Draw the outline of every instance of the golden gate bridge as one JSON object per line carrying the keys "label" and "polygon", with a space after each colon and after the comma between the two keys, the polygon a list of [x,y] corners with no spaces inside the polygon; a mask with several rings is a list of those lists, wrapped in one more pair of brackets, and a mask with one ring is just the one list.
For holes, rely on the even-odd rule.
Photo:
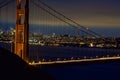
{"label": "golden gate bridge", "polygon": [[[71,63],[75,62],[81,63],[79,62],[95,61],[99,61],[120,59],[119,53],[119,49],[115,48],[119,46],[119,45],[114,38],[110,39],[107,39],[99,34],[95,32],[87,27],[81,25],[70,18],[69,18],[63,14],[54,9],[47,4],[40,0],[8,0],[6,1],[0,2],[0,28],[6,30],[11,27],[15,29],[11,35],[10,36],[13,40],[10,41],[14,43],[14,52],[14,53],[20,57],[31,65],[58,64]],[[36,46],[36,45],[39,46],[40,45],[40,41],[45,42],[42,44],[45,45],[44,43],[47,43],[47,46],[54,45],[59,45],[72,44],[82,45],[81,41],[82,42],[87,42],[87,44],[91,44],[88,46],[93,47],[94,41],[96,44],[100,42],[100,45],[104,45],[108,43],[106,42],[113,42],[113,44],[109,44],[110,48],[112,45],[112,48],[108,49],[106,51],[102,51],[105,53],[106,52],[108,54],[102,54],[101,56],[97,56],[102,53],[102,52],[93,56],[91,55],[93,57],[88,57],[85,55],[81,57],[74,58],[72,54],[69,59],[62,59],[62,57],[60,58],[57,57],[56,60],[50,60],[46,61],[43,57],[43,59],[39,59],[39,55],[40,51],[38,51],[41,48],[37,47]],[[77,34],[77,36],[71,36],[67,35],[66,37],[64,36],[58,36],[60,37],[55,36],[55,34],[52,36],[43,36],[48,38],[46,38],[40,37],[42,35],[36,35],[39,36],[39,37],[35,38],[39,40],[39,41],[31,44],[29,41],[30,38],[33,38],[37,36],[32,36],[35,34],[30,34],[35,27],[39,33],[46,34],[54,33],[55,31],[57,32],[61,32],[65,34]],[[30,60],[30,53],[31,53],[36,56],[36,60]],[[88,52],[92,54],[93,54],[94,50],[93,48],[89,48],[93,50],[93,52]],[[88,36],[92,38],[87,38]],[[1,39],[1,42],[3,42],[6,40],[2,41]],[[31,51],[31,49],[35,50],[33,51]],[[4,39],[8,39],[8,36],[7,38]],[[63,55],[65,54],[60,53]],[[11,46],[12,48],[13,46],[13,45]],[[37,48],[39,49],[37,50],[36,48]],[[67,54],[68,56],[70,55],[68,54]],[[77,50],[80,51],[82,50]],[[31,47],[32,44],[32,48]],[[111,53],[112,51],[112,55]]]}

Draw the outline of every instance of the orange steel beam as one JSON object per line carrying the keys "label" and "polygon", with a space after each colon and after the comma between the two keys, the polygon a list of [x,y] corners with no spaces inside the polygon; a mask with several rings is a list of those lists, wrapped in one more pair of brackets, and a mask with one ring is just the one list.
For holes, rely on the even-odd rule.
{"label": "orange steel beam", "polygon": [[[20,57],[27,62],[28,62],[29,58],[28,55],[29,57],[29,46],[27,45],[29,45],[28,41],[29,35],[28,37],[29,33],[29,0],[17,0],[17,11],[16,15],[17,13],[16,19],[17,17],[16,21],[16,25],[15,40],[14,53]],[[24,6],[22,6],[23,3]],[[22,2],[23,1],[25,2]]]}

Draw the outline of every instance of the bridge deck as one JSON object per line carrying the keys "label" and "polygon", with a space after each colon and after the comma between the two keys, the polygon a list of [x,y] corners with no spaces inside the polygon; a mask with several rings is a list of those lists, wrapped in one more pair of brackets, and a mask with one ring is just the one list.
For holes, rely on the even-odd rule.
{"label": "bridge deck", "polygon": [[41,65],[46,65],[59,64],[63,64],[70,63],[74,63],[87,62],[95,61],[99,61],[112,60],[119,60],[120,58],[120,56],[117,56],[113,57],[106,57],[100,58],[88,59],[84,59],[76,60],[72,60],[60,61],[56,61],[46,62],[42,62],[40,61],[35,63],[35,62],[30,63],[28,64],[34,66]]}

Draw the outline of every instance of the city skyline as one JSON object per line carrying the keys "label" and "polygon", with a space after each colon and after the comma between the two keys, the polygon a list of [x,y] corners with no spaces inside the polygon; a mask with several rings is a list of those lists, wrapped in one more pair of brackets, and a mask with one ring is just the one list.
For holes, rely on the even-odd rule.
{"label": "city skyline", "polygon": [[[73,20],[81,25],[82,25],[89,28],[94,31],[100,34],[101,35],[106,36],[119,37],[120,31],[119,33],[120,27],[120,14],[119,16],[120,12],[120,4],[119,6],[120,1],[116,0],[68,0],[70,1],[66,0],[44,0],[44,3],[48,4],[51,7],[59,12],[63,14],[69,18]],[[50,26],[51,30],[55,32],[56,33],[57,33],[55,29],[54,31],[54,27],[57,25],[58,26],[62,26],[62,24],[57,23],[57,19],[54,23],[54,20],[53,22],[48,19],[50,18],[47,18],[47,21],[51,22],[46,24]],[[34,27],[34,32],[36,32],[38,27],[40,27],[38,26],[40,25],[43,26],[44,22],[42,20],[40,23],[39,19],[37,22],[35,19],[35,24],[38,24],[39,24],[37,27],[37,25]],[[73,33],[73,30],[69,29],[69,32]],[[63,31],[60,32],[65,32],[66,28],[65,27]],[[44,28],[41,28],[41,29],[42,30]],[[56,21],[56,25],[55,23]],[[48,30],[50,30],[49,28]],[[33,28],[32,29],[33,31]]]}

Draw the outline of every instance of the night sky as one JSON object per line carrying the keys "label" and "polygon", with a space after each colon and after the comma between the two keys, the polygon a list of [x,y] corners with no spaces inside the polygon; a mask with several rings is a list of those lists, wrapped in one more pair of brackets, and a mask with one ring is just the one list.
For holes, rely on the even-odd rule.
{"label": "night sky", "polygon": [[[41,0],[43,1],[54,9],[58,11],[68,17],[75,21],[81,25],[88,27],[97,32],[103,35],[112,36],[119,36],[120,32],[119,33],[120,29],[120,0]],[[35,16],[34,19],[32,21],[33,24],[37,24],[38,26],[42,24],[43,24],[42,21],[37,20]],[[13,9],[9,7],[10,8],[8,9],[12,11],[9,11],[9,15],[15,15],[15,13],[11,13],[16,9]],[[2,19],[3,19],[4,15],[5,17],[4,11],[1,15]],[[52,22],[47,25],[50,25],[54,26],[54,25]],[[12,18],[13,21],[15,21],[13,16],[13,19],[12,16],[7,18]],[[32,13],[34,10],[35,9],[31,9]],[[47,18],[50,21],[48,22],[52,21],[51,19]],[[40,12],[38,9],[38,16]],[[0,2],[1,2],[5,0],[0,0]],[[34,28],[36,32],[36,30],[38,29]],[[29,7],[33,7],[32,5]],[[11,6],[13,6],[12,3]],[[35,13],[34,15],[36,15]]]}
{"label": "night sky", "polygon": [[55,8],[59,11],[71,18],[77,22],[83,25],[91,26],[95,26],[106,27],[104,26],[113,27],[118,26],[119,28],[120,24],[120,0],[44,0],[45,2],[54,8]]}

